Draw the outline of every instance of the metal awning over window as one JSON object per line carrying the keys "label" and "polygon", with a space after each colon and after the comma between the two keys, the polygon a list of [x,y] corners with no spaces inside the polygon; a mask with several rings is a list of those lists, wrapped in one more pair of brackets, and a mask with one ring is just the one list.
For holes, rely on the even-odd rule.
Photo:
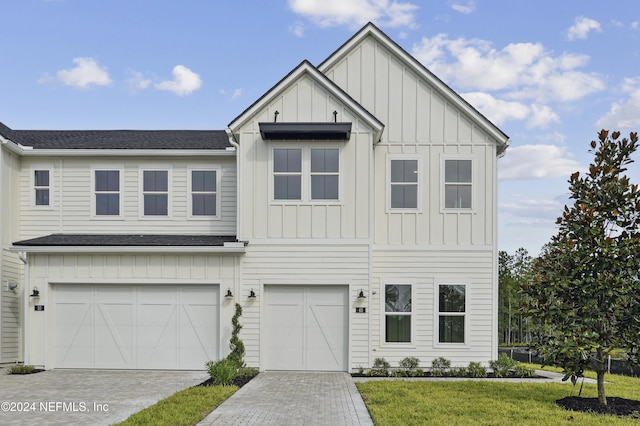
{"label": "metal awning over window", "polygon": [[343,141],[349,140],[352,126],[352,123],[347,123],[343,122],[339,123],[332,122],[326,123],[302,123],[274,122],[270,123],[264,122],[259,124],[260,132],[263,140],[320,140]]}

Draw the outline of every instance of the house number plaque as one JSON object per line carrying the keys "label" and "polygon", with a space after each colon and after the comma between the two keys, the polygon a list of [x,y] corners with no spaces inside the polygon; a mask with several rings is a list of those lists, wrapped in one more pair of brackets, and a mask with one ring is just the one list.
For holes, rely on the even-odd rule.
{"label": "house number plaque", "polygon": [[356,313],[366,313],[366,307],[356,307],[355,310]]}
{"label": "house number plaque", "polygon": [[44,311],[45,309],[44,310],[44,305],[35,305],[34,308],[35,311]]}

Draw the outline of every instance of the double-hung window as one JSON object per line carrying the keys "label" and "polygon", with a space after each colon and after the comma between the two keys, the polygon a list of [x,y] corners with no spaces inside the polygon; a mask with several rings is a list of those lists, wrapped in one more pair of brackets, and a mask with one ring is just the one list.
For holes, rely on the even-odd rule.
{"label": "double-hung window", "polygon": [[338,200],[339,196],[339,150],[334,148],[327,149],[310,149],[311,200]]}
{"label": "double-hung window", "polygon": [[411,343],[412,290],[410,284],[385,284],[385,343]]}
{"label": "double-hung window", "polygon": [[280,148],[273,149],[273,176],[274,200],[302,200],[302,149]]}
{"label": "double-hung window", "polygon": [[95,214],[98,216],[116,216],[120,215],[120,170],[95,170],[94,180],[95,190]]}
{"label": "double-hung window", "polygon": [[440,284],[438,287],[438,320],[439,326],[438,343],[465,343],[466,295],[466,285],[462,284]]}
{"label": "double-hung window", "polygon": [[447,159],[445,162],[445,179],[444,183],[445,189],[445,208],[468,209],[472,209],[472,160],[461,160]]}
{"label": "double-hung window", "polygon": [[217,170],[191,170],[191,196],[192,216],[217,216]]}
{"label": "double-hung window", "polygon": [[418,206],[418,159],[390,159],[390,207],[393,209],[416,209]]}
{"label": "double-hung window", "polygon": [[50,170],[34,170],[34,200],[36,206],[50,206]]}
{"label": "double-hung window", "polygon": [[144,216],[168,216],[168,199],[169,195],[168,188],[168,170],[143,170],[143,190]]}

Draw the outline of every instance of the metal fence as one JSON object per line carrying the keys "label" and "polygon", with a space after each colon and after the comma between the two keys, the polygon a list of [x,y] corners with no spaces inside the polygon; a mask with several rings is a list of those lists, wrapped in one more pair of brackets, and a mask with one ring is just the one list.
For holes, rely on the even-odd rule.
{"label": "metal fence", "polygon": [[[607,364],[607,372],[611,374],[616,374],[630,376],[640,377],[640,367],[633,368],[626,359],[613,358],[609,356]],[[528,363],[541,364],[541,361],[534,352],[528,350],[528,348],[516,347],[500,347],[498,351],[507,355],[516,361]]]}

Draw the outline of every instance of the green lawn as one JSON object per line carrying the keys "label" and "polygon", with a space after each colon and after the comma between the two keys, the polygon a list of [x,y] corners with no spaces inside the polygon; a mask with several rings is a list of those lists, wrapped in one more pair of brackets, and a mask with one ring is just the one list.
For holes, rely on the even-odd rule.
{"label": "green lawn", "polygon": [[239,389],[235,386],[207,386],[205,387],[191,387],[178,392],[167,398],[131,416],[117,426],[138,426],[147,425],[160,426],[164,425],[179,426],[195,425]]}
{"label": "green lawn", "polygon": [[[571,395],[577,395],[580,381],[575,388],[569,383],[549,383],[542,380],[538,383],[520,383],[477,381],[444,382],[426,381],[418,381],[412,382],[396,380],[392,381],[371,381],[357,384],[376,426],[391,425],[544,425],[572,424],[587,425],[639,425],[639,419],[624,419],[612,416],[592,415],[568,411],[556,406],[553,401]],[[640,379],[614,375],[608,375],[604,378],[608,383],[606,387],[607,396],[616,396],[631,399],[640,399]],[[585,384],[582,393],[583,397],[597,397],[596,384]]]}

